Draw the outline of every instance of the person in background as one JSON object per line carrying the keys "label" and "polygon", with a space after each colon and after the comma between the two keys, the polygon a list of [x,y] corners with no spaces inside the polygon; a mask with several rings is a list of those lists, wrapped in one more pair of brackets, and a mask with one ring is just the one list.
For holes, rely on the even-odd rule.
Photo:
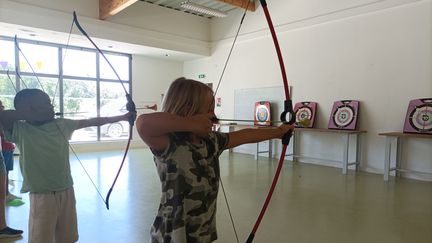
{"label": "person in background", "polygon": [[75,130],[87,127],[96,126],[122,121],[126,121],[136,116],[136,112],[129,112],[120,116],[108,117],[101,117],[79,120],[75,120],[60,118],[54,118],[54,108],[48,95],[40,89],[23,89],[17,93],[14,99],[15,110],[7,110],[0,112],[0,122],[3,126],[7,140],[16,144],[20,151],[20,167],[23,178],[22,193],[29,192],[30,204],[29,227],[29,243],[70,243],[78,241],[78,232],[75,196],[69,158],[69,140]]}
{"label": "person in background", "polygon": [[[6,202],[7,204],[15,200],[19,202],[22,198],[11,193],[10,194],[9,187],[9,172],[13,170],[14,164],[14,155],[15,145],[5,139],[3,129],[0,129],[1,144],[2,148],[2,153],[4,160],[6,168]],[[4,106],[0,100],[0,111],[4,111]],[[21,201],[20,205],[24,203],[22,202]]]}
{"label": "person in background", "polygon": [[[7,189],[6,177],[7,173],[5,163],[3,156],[3,154],[4,153],[0,153],[0,239],[4,238],[19,237],[22,235],[23,231],[14,229],[7,226],[5,213],[6,195],[6,187]],[[3,105],[0,101],[0,110],[4,109]],[[0,151],[2,152],[2,147],[0,143]],[[1,127],[0,125],[0,129],[1,131]]]}

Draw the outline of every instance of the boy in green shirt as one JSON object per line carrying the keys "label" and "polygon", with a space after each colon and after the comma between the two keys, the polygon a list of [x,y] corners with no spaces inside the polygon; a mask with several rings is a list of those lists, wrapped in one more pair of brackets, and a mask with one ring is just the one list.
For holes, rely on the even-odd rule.
{"label": "boy in green shirt", "polygon": [[16,94],[14,101],[15,110],[8,110],[0,113],[0,122],[3,126],[6,136],[9,141],[16,143],[20,151],[20,165],[23,181],[21,192],[30,192],[29,243],[72,242],[78,241],[77,219],[74,193],[69,161],[69,140],[75,130],[92,126],[97,126],[129,119],[129,117],[137,115],[133,111],[120,116],[110,117],[101,117],[82,120],[73,120],[60,118],[54,119],[54,110],[49,97],[46,93],[38,89],[24,89]]}

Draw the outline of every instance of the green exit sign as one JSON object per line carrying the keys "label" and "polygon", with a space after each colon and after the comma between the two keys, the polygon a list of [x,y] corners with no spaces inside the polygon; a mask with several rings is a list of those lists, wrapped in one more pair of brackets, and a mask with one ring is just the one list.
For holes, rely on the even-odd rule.
{"label": "green exit sign", "polygon": [[198,78],[205,78],[205,74],[200,74],[199,73]]}

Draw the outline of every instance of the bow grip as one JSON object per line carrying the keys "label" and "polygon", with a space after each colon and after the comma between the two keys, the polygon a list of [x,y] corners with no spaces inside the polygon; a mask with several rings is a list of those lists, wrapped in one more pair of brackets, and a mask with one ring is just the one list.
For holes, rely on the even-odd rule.
{"label": "bow grip", "polygon": [[[294,124],[295,120],[294,112],[293,111],[292,100],[285,100],[284,103],[284,110],[281,114],[280,117],[281,121],[285,124]],[[287,145],[289,144],[291,136],[292,136],[292,130],[289,130],[282,138],[282,144]],[[287,121],[287,117],[288,115],[288,119]]]}
{"label": "bow grip", "polygon": [[130,112],[134,112],[135,114],[128,119],[130,126],[133,126],[134,124],[134,122],[137,116],[136,106],[130,95],[131,94],[126,94],[127,103],[126,105],[126,109]]}

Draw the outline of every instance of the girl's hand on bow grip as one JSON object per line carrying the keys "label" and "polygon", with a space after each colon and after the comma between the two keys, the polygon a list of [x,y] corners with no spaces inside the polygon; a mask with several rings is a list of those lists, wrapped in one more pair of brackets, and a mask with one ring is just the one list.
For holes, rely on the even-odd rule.
{"label": "girl's hand on bow grip", "polygon": [[191,128],[191,132],[196,134],[200,136],[202,136],[206,135],[211,132],[213,127],[213,123],[212,118],[213,120],[214,114],[212,113],[208,113],[204,114],[201,114],[193,116],[190,117],[189,120]]}

